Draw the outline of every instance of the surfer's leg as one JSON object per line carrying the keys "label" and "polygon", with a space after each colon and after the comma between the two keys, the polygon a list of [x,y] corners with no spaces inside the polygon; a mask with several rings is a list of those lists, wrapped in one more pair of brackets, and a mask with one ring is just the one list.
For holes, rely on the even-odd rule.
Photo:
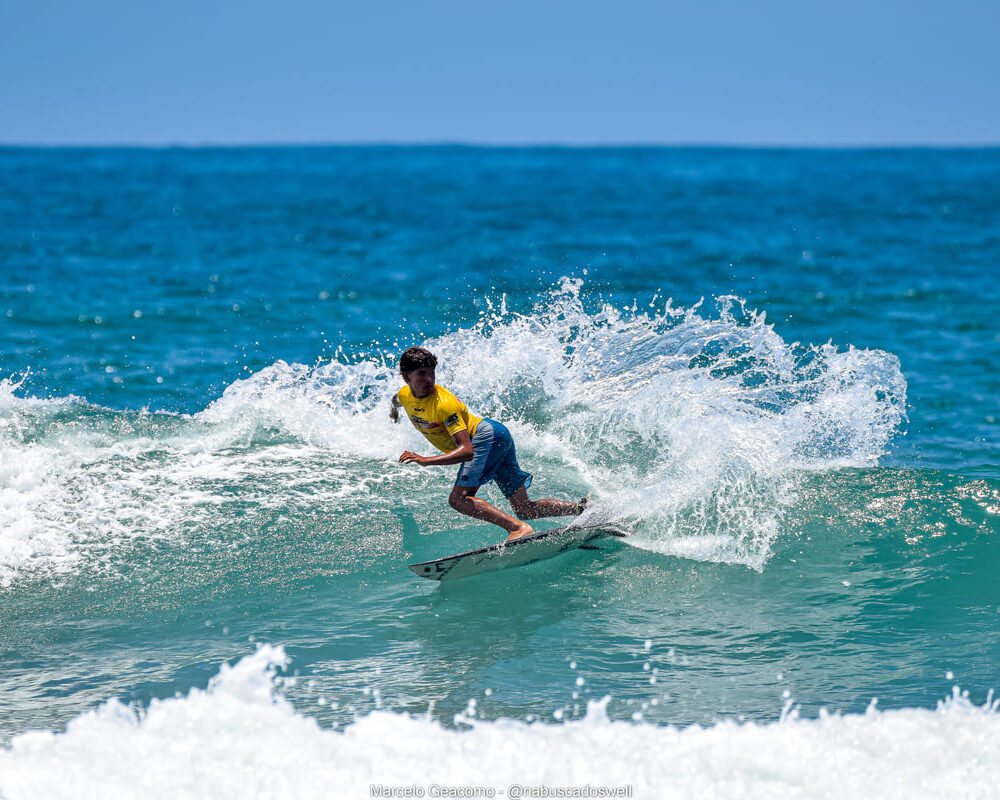
{"label": "surfer's leg", "polygon": [[530,535],[533,531],[531,526],[501,511],[486,501],[474,497],[479,487],[493,479],[493,472],[511,446],[509,434],[503,426],[488,419],[483,419],[472,438],[473,458],[459,466],[456,482],[449,497],[449,504],[461,513],[496,524],[509,533],[509,539]]}
{"label": "surfer's leg", "polygon": [[526,487],[522,486],[507,498],[519,519],[533,519],[558,516],[578,515],[582,512],[581,503],[568,502],[550,498],[532,501],[528,496]]}
{"label": "surfer's leg", "polygon": [[503,512],[484,500],[474,496],[479,487],[465,487],[455,485],[452,490],[448,500],[451,507],[463,514],[498,525],[509,533],[508,540],[519,538],[532,534],[534,529],[529,525]]}

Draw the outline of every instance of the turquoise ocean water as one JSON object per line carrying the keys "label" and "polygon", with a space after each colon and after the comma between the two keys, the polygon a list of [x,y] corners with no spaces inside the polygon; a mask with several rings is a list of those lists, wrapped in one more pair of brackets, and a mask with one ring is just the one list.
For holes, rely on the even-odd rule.
{"label": "turquoise ocean water", "polygon": [[[988,797],[1000,784],[1000,722],[990,693],[1000,682],[1000,150],[492,149],[449,146],[229,149],[0,149],[0,797],[369,796],[371,783],[399,785],[632,784],[635,796],[946,796]],[[387,421],[399,351],[420,342],[440,355],[438,378],[477,412],[508,424],[536,496],[593,497],[585,520],[623,525],[633,537],[512,571],[441,585],[413,577],[406,565],[499,540],[500,531],[452,512],[446,501],[455,470],[397,465],[402,449],[431,450],[411,428]]]}

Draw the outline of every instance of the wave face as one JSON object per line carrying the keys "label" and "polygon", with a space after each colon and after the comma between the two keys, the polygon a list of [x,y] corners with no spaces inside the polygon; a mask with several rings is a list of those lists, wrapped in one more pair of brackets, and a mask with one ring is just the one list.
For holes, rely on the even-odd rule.
{"label": "wave face", "polygon": [[10,800],[36,798],[217,797],[357,798],[387,789],[432,792],[493,791],[495,796],[523,787],[607,788],[640,797],[742,796],[752,798],[992,796],[1000,777],[995,757],[1000,741],[998,700],[977,707],[957,688],[933,710],[878,711],[874,701],[865,713],[801,719],[789,703],[779,719],[765,724],[721,722],[708,727],[658,727],[640,722],[611,721],[605,712],[606,702],[591,702],[584,717],[566,724],[509,720],[479,721],[473,714],[461,717],[462,731],[426,719],[383,710],[372,712],[335,731],[322,728],[283,699],[274,667],[288,663],[284,650],[266,645],[233,666],[225,665],[207,687],[137,709],[112,700],[73,720],[64,733],[35,732],[18,735],[7,749],[0,749],[0,792]]}

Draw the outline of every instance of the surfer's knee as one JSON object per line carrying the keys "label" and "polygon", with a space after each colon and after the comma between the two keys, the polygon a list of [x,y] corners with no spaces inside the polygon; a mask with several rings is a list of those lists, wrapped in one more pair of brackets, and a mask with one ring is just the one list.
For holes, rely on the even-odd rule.
{"label": "surfer's knee", "polygon": [[453,509],[461,511],[467,506],[469,498],[469,494],[456,486],[452,490],[448,499],[449,504]]}

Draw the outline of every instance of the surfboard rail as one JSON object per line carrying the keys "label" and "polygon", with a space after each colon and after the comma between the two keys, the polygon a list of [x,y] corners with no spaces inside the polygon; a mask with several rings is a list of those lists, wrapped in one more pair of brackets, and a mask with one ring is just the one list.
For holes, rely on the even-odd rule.
{"label": "surfboard rail", "polygon": [[628,532],[615,525],[598,525],[584,526],[571,525],[540,532],[508,542],[502,542],[446,557],[408,565],[415,575],[433,580],[449,580],[527,564],[553,557],[563,552],[582,546],[595,539],[607,537],[623,538],[629,536]]}

